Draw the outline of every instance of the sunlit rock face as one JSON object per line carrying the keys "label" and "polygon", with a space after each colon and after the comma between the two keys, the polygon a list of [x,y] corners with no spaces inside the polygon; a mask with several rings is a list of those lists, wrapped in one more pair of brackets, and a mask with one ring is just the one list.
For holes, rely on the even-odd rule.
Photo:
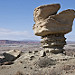
{"label": "sunlit rock face", "polygon": [[59,13],[56,12],[60,9],[60,4],[49,4],[51,5],[46,5],[40,6],[36,8],[35,7],[34,14],[34,19],[35,23],[33,27],[33,28],[35,35],[40,36],[41,36],[43,40],[41,41],[43,48],[47,49],[48,50],[53,53],[60,53],[64,51],[63,48],[63,46],[67,43],[65,41],[66,37],[65,39],[64,34],[65,34],[71,31],[72,29],[73,19],[74,21],[75,15],[75,11],[71,9],[68,9],[63,11]]}

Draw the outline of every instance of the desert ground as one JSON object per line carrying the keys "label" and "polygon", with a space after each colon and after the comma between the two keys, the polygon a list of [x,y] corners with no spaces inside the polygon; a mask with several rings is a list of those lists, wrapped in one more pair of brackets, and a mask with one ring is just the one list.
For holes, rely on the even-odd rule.
{"label": "desert ground", "polygon": [[[73,44],[71,43],[69,44],[68,42],[67,46],[66,44],[64,48],[66,52],[66,56],[62,54],[51,55],[50,53],[46,53],[48,54],[44,57],[40,57],[39,52],[41,50],[43,50],[43,48],[41,48],[41,44],[39,43],[33,44],[35,43],[31,43],[29,44],[6,44],[0,45],[0,60],[2,57],[4,52],[6,52],[12,50],[17,50],[22,51],[22,53],[18,58],[13,61],[12,62],[14,63],[10,63],[4,62],[7,64],[4,64],[0,65],[0,75],[75,75],[75,46],[74,42]],[[36,53],[33,53],[34,52]]]}
{"label": "desert ground", "polygon": [[[44,48],[42,48],[40,43],[30,43],[26,44],[1,44],[0,47],[0,55],[3,55],[1,54],[7,51],[14,50],[19,50],[23,52],[30,51],[42,50]],[[68,55],[72,56],[75,55],[75,43],[66,43],[68,44],[64,46],[64,48],[67,54]]]}

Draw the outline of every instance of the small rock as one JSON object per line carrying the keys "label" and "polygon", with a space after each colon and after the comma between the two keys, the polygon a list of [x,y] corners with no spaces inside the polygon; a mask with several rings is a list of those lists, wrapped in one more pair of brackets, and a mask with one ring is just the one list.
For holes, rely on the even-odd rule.
{"label": "small rock", "polygon": [[15,75],[24,75],[22,72],[18,71]]}
{"label": "small rock", "polygon": [[29,53],[32,53],[32,51],[29,51]]}
{"label": "small rock", "polygon": [[33,51],[34,54],[38,52],[39,51]]}
{"label": "small rock", "polygon": [[30,60],[32,60],[34,57],[35,56],[30,56]]}
{"label": "small rock", "polygon": [[46,53],[49,53],[49,50],[46,50]]}
{"label": "small rock", "polygon": [[26,66],[23,68],[28,68]]}
{"label": "small rock", "polygon": [[40,53],[41,58],[42,57],[46,56],[46,55],[45,51],[41,50]]}
{"label": "small rock", "polygon": [[4,63],[0,63],[0,66],[4,65],[2,64]]}
{"label": "small rock", "polygon": [[29,68],[32,69],[32,67]]}
{"label": "small rock", "polygon": [[21,63],[23,63],[23,61],[18,61]]}

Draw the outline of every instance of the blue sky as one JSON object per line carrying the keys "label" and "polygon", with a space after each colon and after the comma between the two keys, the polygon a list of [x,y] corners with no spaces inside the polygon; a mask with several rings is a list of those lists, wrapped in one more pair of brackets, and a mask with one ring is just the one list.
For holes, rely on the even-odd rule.
{"label": "blue sky", "polygon": [[[41,5],[48,4],[56,3],[60,3],[61,5],[61,10],[60,8],[59,12],[63,10],[70,9],[74,9],[75,11],[75,0],[0,0],[0,40],[40,40],[40,37],[34,35],[32,27],[34,23],[33,18],[33,12],[35,8]],[[73,23],[73,29],[71,33],[70,31],[70,33],[66,35],[68,41],[75,41],[75,19]]]}

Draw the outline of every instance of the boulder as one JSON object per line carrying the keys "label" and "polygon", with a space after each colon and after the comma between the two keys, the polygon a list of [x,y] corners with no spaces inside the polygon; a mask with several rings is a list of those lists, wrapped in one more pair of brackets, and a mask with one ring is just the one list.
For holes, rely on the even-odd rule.
{"label": "boulder", "polygon": [[4,53],[3,54],[6,60],[8,61],[12,61],[19,57],[21,55],[21,51],[17,50],[11,50],[9,51],[8,51]]}
{"label": "boulder", "polygon": [[40,58],[37,62],[36,60],[36,65],[37,65],[42,68],[43,67],[48,67],[56,64],[56,61],[50,58],[46,57],[42,58]]}

